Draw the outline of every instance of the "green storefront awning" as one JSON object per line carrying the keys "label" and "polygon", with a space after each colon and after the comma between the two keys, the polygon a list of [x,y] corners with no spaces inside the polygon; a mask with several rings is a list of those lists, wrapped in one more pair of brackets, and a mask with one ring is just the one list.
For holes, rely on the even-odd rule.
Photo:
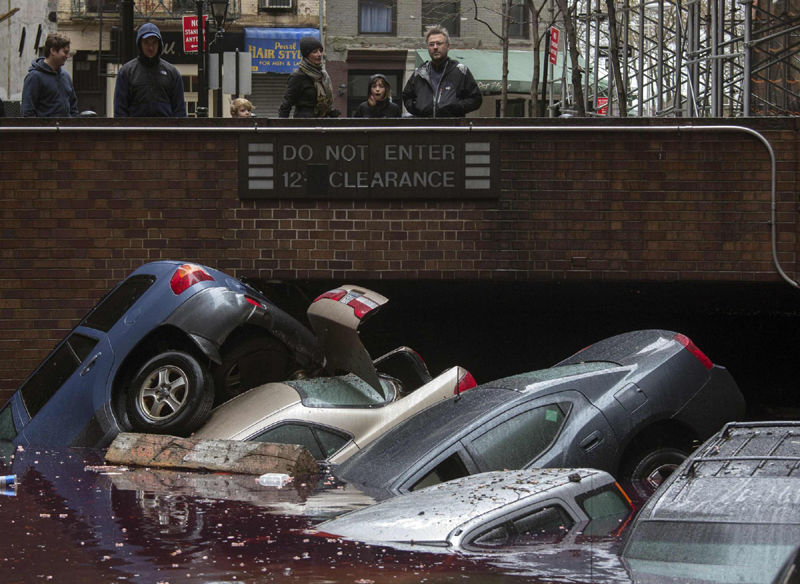
{"label": "green storefront awning", "polygon": [[[494,94],[502,93],[502,51],[492,51],[472,49],[450,49],[448,56],[466,65],[471,71],[483,93]],[[530,51],[509,51],[508,93],[521,93],[530,94],[533,71],[533,63],[534,53]],[[557,62],[554,68],[554,91],[560,94],[560,89],[563,65],[564,53],[559,50]],[[430,59],[426,49],[416,50],[416,63],[417,67]],[[571,68],[568,63],[566,71],[567,83],[571,82]],[[540,72],[540,84],[543,74],[542,64],[543,55],[539,52]],[[583,68],[582,58],[580,62]]]}

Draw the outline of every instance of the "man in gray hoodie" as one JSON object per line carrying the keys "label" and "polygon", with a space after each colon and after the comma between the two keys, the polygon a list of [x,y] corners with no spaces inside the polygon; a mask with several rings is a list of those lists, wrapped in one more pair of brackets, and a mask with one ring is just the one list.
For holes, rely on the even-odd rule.
{"label": "man in gray hoodie", "polygon": [[62,68],[69,57],[70,47],[70,39],[62,34],[52,33],[47,36],[44,46],[45,56],[33,60],[23,84],[21,108],[23,117],[78,117],[77,99],[71,77]]}

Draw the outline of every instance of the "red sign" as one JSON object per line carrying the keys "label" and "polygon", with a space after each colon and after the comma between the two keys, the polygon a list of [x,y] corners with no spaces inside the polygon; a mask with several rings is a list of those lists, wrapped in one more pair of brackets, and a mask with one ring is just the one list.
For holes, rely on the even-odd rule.
{"label": "red sign", "polygon": [[[183,16],[184,53],[196,53],[198,50],[198,20],[196,15],[192,16]],[[203,24],[206,24],[208,16],[204,14],[203,19]],[[207,41],[204,36],[204,48],[207,48]]]}
{"label": "red sign", "polygon": [[597,97],[597,114],[602,115],[607,115],[608,105],[608,97]]}
{"label": "red sign", "polygon": [[557,64],[557,59],[559,43],[559,36],[560,32],[558,28],[553,27],[550,31],[549,61],[552,64]]}

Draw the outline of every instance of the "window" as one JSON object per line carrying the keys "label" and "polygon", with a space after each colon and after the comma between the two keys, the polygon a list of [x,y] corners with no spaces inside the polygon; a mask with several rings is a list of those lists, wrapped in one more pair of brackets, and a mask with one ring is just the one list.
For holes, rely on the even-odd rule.
{"label": "window", "polygon": [[591,519],[595,519],[615,515],[626,514],[633,510],[628,502],[623,496],[616,484],[612,484],[607,487],[580,496],[576,500],[581,507]]}
{"label": "window", "polygon": [[473,441],[472,445],[485,462],[487,470],[507,469],[512,470],[523,468],[548,448],[562,427],[565,417],[563,411],[558,405],[552,404],[527,411],[501,423]]}
{"label": "window", "polygon": [[288,423],[271,428],[251,440],[257,442],[287,444],[298,444],[306,447],[316,460],[324,460],[336,453],[351,440],[348,436],[330,431],[319,427],[314,427],[302,424]]}
{"label": "window", "polygon": [[116,323],[150,287],[155,281],[154,276],[138,275],[129,278],[108,294],[88,316],[82,325],[107,333]]}
{"label": "window", "polygon": [[[526,117],[526,105],[529,100],[520,99],[518,100],[514,100],[508,99],[506,106],[506,111],[505,113],[507,118],[522,118]],[[496,102],[496,117],[500,117],[500,109],[501,101],[499,98]]]}
{"label": "window", "polygon": [[73,332],[57,349],[53,351],[34,374],[20,389],[21,397],[31,418],[35,416],[70,377],[99,341]]}
{"label": "window", "polygon": [[438,465],[413,486],[410,490],[415,491],[425,487],[467,476],[470,474],[463,462],[458,454],[453,454]]}
{"label": "window", "polygon": [[494,548],[511,545],[524,545],[542,543],[554,543],[562,539],[566,532],[574,526],[574,521],[564,509],[556,504],[539,508],[523,516],[491,528],[481,533],[467,543],[467,547],[488,548]]}
{"label": "window", "polygon": [[455,37],[460,36],[460,25],[461,11],[460,0],[422,0],[422,35],[424,36],[428,26],[435,25],[441,25],[447,29],[451,37]]}
{"label": "window", "polygon": [[294,0],[259,0],[259,10],[289,10],[293,8],[293,4]]}
{"label": "window", "polygon": [[529,18],[530,14],[526,7],[526,0],[512,0],[510,10],[511,21],[509,27],[509,38],[529,39]]}
{"label": "window", "polygon": [[359,32],[362,34],[395,34],[396,8],[395,0],[359,0]]}

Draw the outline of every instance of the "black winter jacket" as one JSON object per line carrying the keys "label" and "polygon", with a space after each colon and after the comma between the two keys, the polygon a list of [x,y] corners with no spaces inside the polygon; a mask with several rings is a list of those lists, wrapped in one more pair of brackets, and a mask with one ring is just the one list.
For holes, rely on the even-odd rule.
{"label": "black winter jacket", "polygon": [[[182,77],[176,67],[160,58],[164,45],[158,28],[151,23],[146,23],[141,26],[137,35],[137,45],[139,49],[139,56],[122,66],[117,76],[114,98],[114,117],[187,117]],[[156,34],[159,41],[159,48],[156,56],[149,60],[141,50],[141,39],[146,34]]]}
{"label": "black winter jacket", "polygon": [[[297,68],[289,77],[281,105],[280,106],[278,112],[280,118],[289,118],[291,111],[294,106],[294,118],[313,118],[318,117],[314,111],[317,105],[317,94],[314,82],[310,77]],[[327,115],[327,117],[338,117],[341,113],[336,109],[332,109]]]}
{"label": "black winter jacket", "polygon": [[402,97],[406,110],[414,116],[423,117],[464,117],[467,113],[477,110],[482,102],[482,97],[474,77],[466,66],[452,59],[448,59],[444,66],[444,70],[438,87],[434,87],[429,72],[432,63],[427,62],[420,66],[409,79],[402,93]]}
{"label": "black winter jacket", "polygon": [[376,105],[375,109],[370,109],[368,101],[365,101],[360,104],[356,110],[353,117],[358,118],[400,118],[402,115],[401,109],[398,104],[388,100],[384,100],[383,105]]}

